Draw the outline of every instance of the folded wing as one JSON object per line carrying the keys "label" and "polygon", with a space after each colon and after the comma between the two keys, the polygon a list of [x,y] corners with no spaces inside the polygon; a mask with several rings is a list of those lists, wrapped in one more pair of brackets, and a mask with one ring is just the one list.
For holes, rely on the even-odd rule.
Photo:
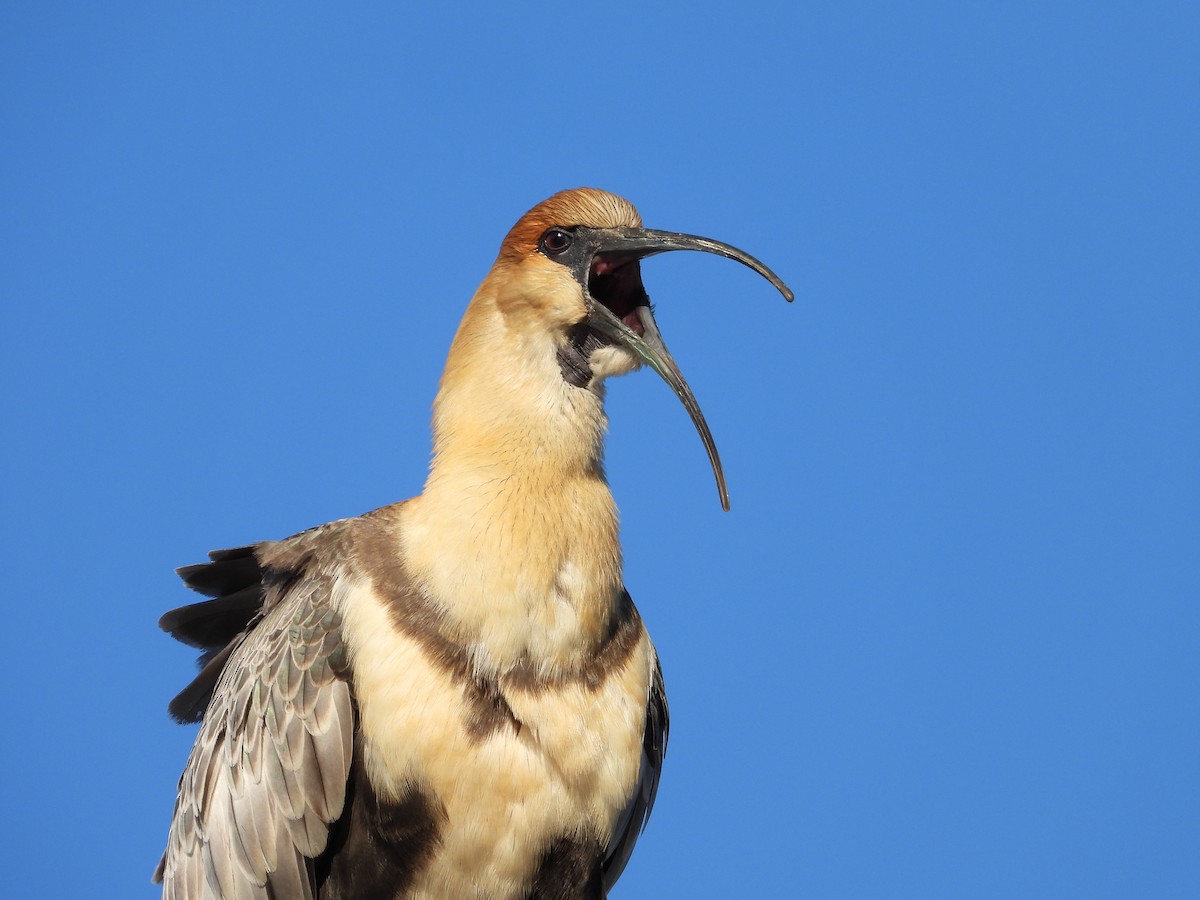
{"label": "folded wing", "polygon": [[348,682],[340,616],[331,599],[338,572],[303,554],[286,571],[261,565],[259,547],[211,553],[212,562],[179,571],[187,584],[215,599],[167,613],[160,624],[179,639],[203,650],[201,675],[171,703],[171,713],[182,721],[204,720],[180,782],[167,850],[155,878],[164,882],[164,900],[315,898],[317,859],[327,847],[329,826],[342,815],[353,752],[354,707]]}

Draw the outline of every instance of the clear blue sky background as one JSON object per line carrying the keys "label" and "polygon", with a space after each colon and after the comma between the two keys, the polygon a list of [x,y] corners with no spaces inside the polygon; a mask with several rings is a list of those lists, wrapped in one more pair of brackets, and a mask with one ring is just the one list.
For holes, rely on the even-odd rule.
{"label": "clear blue sky background", "polygon": [[734,510],[721,513],[701,445],[669,390],[648,372],[613,384],[608,469],[622,512],[628,583],[661,648],[674,719],[659,806],[615,897],[1020,898],[1200,897],[1200,115],[1200,13],[1194,3],[916,4],[546,4],[412,11],[259,3],[251,10],[177,4],[6,4],[0,16],[0,256],[5,618],[3,781],[5,897],[147,898],[193,729],[171,725],[164,704],[191,675],[193,653],[156,631],[157,615],[189,598],[171,571],[215,548],[279,536],[416,494],[427,466],[429,406],[455,324],[511,223],[556,189],[588,183],[629,196],[652,226],[701,233],[741,245],[770,263],[798,292],[790,308],[747,269],[695,253],[653,260],[643,269],[664,333],[703,404],[726,460]]}

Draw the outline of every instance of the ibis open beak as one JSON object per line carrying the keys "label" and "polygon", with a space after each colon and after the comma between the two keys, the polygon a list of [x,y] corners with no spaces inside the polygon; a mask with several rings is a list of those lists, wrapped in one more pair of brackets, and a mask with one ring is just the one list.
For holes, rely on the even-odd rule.
{"label": "ibis open beak", "polygon": [[699,405],[661,336],[650,309],[649,300],[641,284],[639,260],[659,253],[677,250],[697,250],[716,254],[738,261],[762,275],[790,302],[795,295],[775,273],[754,257],[730,245],[701,236],[639,228],[616,229],[577,229],[576,233],[587,231],[587,242],[592,248],[586,273],[580,271],[589,307],[588,325],[611,340],[631,350],[659,374],[676,393],[690,416],[703,442],[713,468],[722,507],[727,511],[729,502],[726,480],[714,439]]}

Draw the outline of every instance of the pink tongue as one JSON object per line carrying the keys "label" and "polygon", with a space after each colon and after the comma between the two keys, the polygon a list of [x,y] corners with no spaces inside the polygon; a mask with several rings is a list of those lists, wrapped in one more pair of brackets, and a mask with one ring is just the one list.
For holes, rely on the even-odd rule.
{"label": "pink tongue", "polygon": [[645,333],[644,327],[635,309],[626,314],[622,319],[623,323],[639,337],[643,337]]}

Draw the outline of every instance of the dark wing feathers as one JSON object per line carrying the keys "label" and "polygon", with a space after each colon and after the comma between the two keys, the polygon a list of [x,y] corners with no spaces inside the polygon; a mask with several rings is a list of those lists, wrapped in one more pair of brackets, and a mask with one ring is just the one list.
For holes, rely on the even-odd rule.
{"label": "dark wing feathers", "polygon": [[[215,897],[257,900],[314,898],[314,859],[326,849],[328,825],[342,814],[351,759],[355,712],[345,672],[340,616],[329,600],[335,576],[321,569],[306,555],[299,571],[263,582],[263,569],[251,547],[212,553],[213,563],[180,570],[186,584],[217,599],[164,615],[163,626],[186,642],[215,653],[205,669],[170,705],[173,716],[204,721],[181,779],[167,852],[155,879],[164,881],[164,900],[201,900]],[[215,622],[205,620],[205,610],[212,611]],[[241,629],[228,634],[240,620]]]}
{"label": "dark wing feathers", "polygon": [[604,890],[609,891],[621,875],[631,855],[635,844],[649,818],[656,796],[666,749],[669,727],[669,715],[661,666],[656,659],[654,678],[649,692],[641,771],[635,793],[607,849],[603,867]]}
{"label": "dark wing feathers", "polygon": [[170,701],[168,708],[170,715],[181,724],[199,723],[203,718],[218,682],[232,652],[240,642],[240,637],[231,640],[229,644],[219,650],[211,650],[200,656],[201,671],[185,688]]}
{"label": "dark wing feathers", "polygon": [[261,569],[255,553],[257,545],[214,551],[209,554],[211,562],[177,568],[177,573],[184,581],[187,586],[207,596],[214,597],[226,595],[259,580]]}
{"label": "dark wing feathers", "polygon": [[230,653],[262,612],[266,593],[263,581],[263,570],[255,554],[255,545],[210,552],[213,562],[183,567],[176,570],[187,586],[213,599],[172,609],[159,619],[160,628],[182,642],[203,651],[198,660],[201,672],[169,705],[170,715],[181,723],[200,722]]}
{"label": "dark wing feathers", "polygon": [[225,646],[232,637],[242,632],[262,606],[263,590],[261,583],[256,579],[253,583],[233,592],[205,602],[186,605],[169,611],[160,618],[159,626],[178,640],[192,647],[207,649]]}

